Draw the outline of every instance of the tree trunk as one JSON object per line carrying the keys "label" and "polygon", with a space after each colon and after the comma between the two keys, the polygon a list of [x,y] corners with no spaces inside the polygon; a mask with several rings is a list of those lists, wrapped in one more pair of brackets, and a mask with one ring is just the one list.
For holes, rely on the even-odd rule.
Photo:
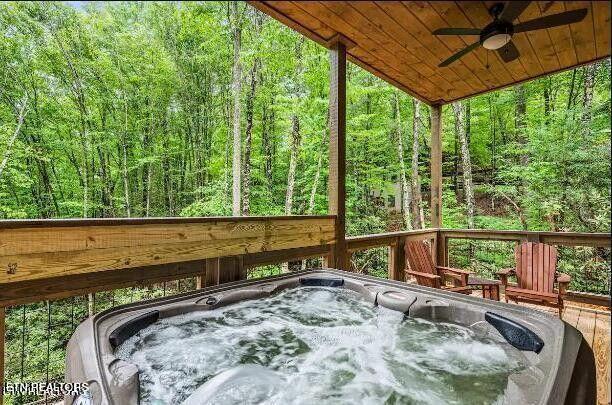
{"label": "tree trunk", "polygon": [[[322,146],[319,151],[318,161],[317,164],[317,168],[313,182],[311,190],[309,202],[307,212],[308,216],[313,214],[315,206],[315,199],[321,172],[322,165],[324,152],[324,148]],[[327,129],[329,125],[329,110],[328,112],[325,127],[322,132],[322,141],[321,146],[325,145],[325,141],[327,138]]]}
{"label": "tree trunk", "polygon": [[[122,169],[124,189],[124,193],[126,214],[129,219],[131,216],[130,191],[129,185],[128,170],[128,163],[127,165],[128,157],[127,135],[128,129],[128,112],[127,101],[125,98],[124,102],[125,112],[125,118],[124,129],[122,139]],[[87,189],[87,182],[84,187]]]}
{"label": "tree trunk", "polygon": [[24,120],[27,113],[26,109],[27,103],[27,96],[25,96],[21,104],[21,108],[17,119],[17,124],[12,136],[9,140],[6,146],[5,152],[2,160],[0,163],[0,179],[2,174],[8,162],[12,149],[12,147],[19,134]]}
{"label": "tree trunk", "polygon": [[239,18],[238,1],[232,1],[230,7],[232,29],[233,47],[233,65],[232,80],[233,102],[233,148],[232,171],[233,184],[232,191],[232,214],[235,216],[240,216],[241,210],[241,128],[240,124],[241,116],[240,94],[241,96],[241,63],[240,59],[241,37],[241,28]]}
{"label": "tree trunk", "polygon": [[419,138],[420,116],[420,101],[414,98],[413,99],[413,110],[414,108],[413,125],[412,160],[411,175],[412,197],[412,213],[413,229],[422,229],[424,225],[424,213],[421,192],[421,183],[419,171]]}
{"label": "tree trunk", "polygon": [[585,134],[590,134],[591,116],[591,112],[595,79],[596,69],[596,64],[592,64],[584,67],[585,73],[583,93],[583,109],[581,119],[582,128]]}
{"label": "tree trunk", "polygon": [[550,95],[551,89],[550,90],[551,85],[550,80],[549,80],[545,82],[543,91],[544,105],[544,121],[546,125],[550,122],[551,102],[551,93]]}
{"label": "tree trunk", "polygon": [[[491,147],[491,157],[492,155],[491,164],[491,177],[490,181],[493,188],[495,188],[496,180],[496,123],[494,114],[493,109],[491,96],[490,94],[488,98],[489,110],[489,118],[491,125],[491,140],[492,138]],[[495,208],[495,198],[493,192],[491,195],[491,209],[494,210]]]}
{"label": "tree trunk", "polygon": [[265,103],[262,109],[262,145],[264,160],[264,171],[268,193],[271,198],[273,191],[273,172],[274,150],[274,114],[273,107],[268,107]]}
{"label": "tree trunk", "polygon": [[467,211],[467,221],[468,229],[474,229],[474,221],[475,205],[472,182],[471,164],[468,139],[467,138],[467,126],[465,120],[465,105],[461,102],[456,102],[452,104],[455,117],[455,130],[460,142],[462,159],[463,185]]}
{"label": "tree trunk", "polygon": [[258,62],[256,59],[250,73],[250,88],[246,103],[246,121],[244,153],[244,160],[242,164],[243,169],[242,176],[242,215],[247,216],[249,215],[250,207],[250,162],[252,143],[253,115],[253,107],[255,94],[257,67]]}
{"label": "tree trunk", "polygon": [[525,165],[529,163],[529,155],[527,149],[528,140],[527,142],[525,115],[526,117],[526,99],[525,88],[522,84],[514,87],[515,99],[515,119],[516,139],[521,148],[520,161],[521,165]]}
{"label": "tree trunk", "polygon": [[295,88],[295,93],[293,96],[293,112],[291,120],[292,124],[291,150],[288,174],[286,195],[285,202],[285,211],[286,215],[291,215],[292,211],[294,187],[295,185],[295,178],[301,138],[300,131],[300,124],[298,115],[303,77],[302,48],[304,41],[303,36],[296,45],[295,52],[296,63]]}
{"label": "tree trunk", "polygon": [[292,136],[290,160],[288,175],[286,196],[285,203],[285,215],[291,215],[292,211],[293,197],[295,181],[295,176],[300,144],[300,136],[299,119],[295,113],[292,117]]}
{"label": "tree trunk", "polygon": [[568,97],[567,106],[566,110],[569,111],[571,108],[573,104],[574,100],[574,93],[577,69],[575,67],[572,71],[572,75],[569,94]]}
{"label": "tree trunk", "polygon": [[395,136],[397,140],[397,148],[400,173],[400,182],[402,202],[402,211],[404,223],[407,230],[411,230],[413,225],[411,217],[410,208],[412,197],[412,193],[408,183],[404,158],[404,151],[403,138],[401,128],[401,121],[399,97],[398,92],[394,90],[393,95],[393,110],[395,122],[394,127]]}

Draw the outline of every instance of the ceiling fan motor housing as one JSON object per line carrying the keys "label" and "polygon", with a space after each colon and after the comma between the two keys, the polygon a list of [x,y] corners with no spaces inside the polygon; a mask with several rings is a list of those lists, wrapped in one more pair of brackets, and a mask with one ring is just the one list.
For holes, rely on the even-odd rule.
{"label": "ceiling fan motor housing", "polygon": [[513,33],[513,26],[511,23],[501,20],[496,20],[489,24],[481,31],[480,38],[480,42],[483,47],[490,50],[495,50],[503,47],[510,41]]}

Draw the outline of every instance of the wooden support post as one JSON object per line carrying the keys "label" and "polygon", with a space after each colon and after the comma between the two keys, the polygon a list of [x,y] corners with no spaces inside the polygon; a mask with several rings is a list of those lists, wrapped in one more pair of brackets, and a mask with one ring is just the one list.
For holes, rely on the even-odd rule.
{"label": "wooden support post", "polygon": [[[214,267],[214,273],[213,277],[216,281],[215,285],[239,280],[246,279],[246,270],[243,263],[243,256],[235,256],[223,257],[215,259]],[[209,263],[207,260],[207,268]]]}
{"label": "wooden support post", "polygon": [[336,40],[330,46],[330,80],[329,107],[330,113],[329,176],[328,186],[329,206],[329,214],[336,216],[335,229],[335,243],[326,266],[344,270],[350,270],[346,246],[345,221],[345,209],[346,191],[345,187],[346,145],[346,45],[340,40]]}
{"label": "wooden support post", "polygon": [[435,255],[436,256],[435,261],[436,265],[443,266],[448,266],[448,241],[446,236],[443,232],[439,231],[437,232]]}
{"label": "wooden support post", "polygon": [[205,266],[206,270],[205,277],[204,287],[214,286],[219,284],[219,258],[211,258],[206,260]]}
{"label": "wooden support post", "polygon": [[389,246],[388,274],[389,279],[399,281],[405,281],[405,273],[404,273],[406,260],[405,259],[404,249],[405,243],[405,238],[401,237],[398,237],[395,243]]}
{"label": "wooden support post", "polygon": [[431,182],[431,228],[442,228],[442,138],[441,134],[442,130],[442,105],[435,105],[431,107],[431,153],[430,160]]}
{"label": "wooden support post", "polygon": [[5,369],[5,308],[0,306],[0,404],[3,404],[4,381]]}
{"label": "wooden support post", "polygon": [[218,285],[224,283],[241,280],[245,280],[247,276],[246,268],[244,265],[243,255],[233,256],[216,258],[206,259],[205,272],[205,280],[202,287],[206,287]]}
{"label": "wooden support post", "polygon": [[202,266],[202,270],[201,274],[196,277],[196,289],[201,289],[205,287],[206,285],[206,262],[204,262]]}

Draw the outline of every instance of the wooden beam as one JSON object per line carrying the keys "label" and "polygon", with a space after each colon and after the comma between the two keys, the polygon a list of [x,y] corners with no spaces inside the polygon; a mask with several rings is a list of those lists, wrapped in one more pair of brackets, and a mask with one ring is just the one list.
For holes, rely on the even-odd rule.
{"label": "wooden beam", "polygon": [[350,269],[346,248],[345,233],[345,213],[346,191],[345,187],[346,165],[346,45],[340,41],[332,43],[329,51],[330,63],[330,88],[329,99],[330,121],[329,170],[328,192],[329,200],[329,214],[335,215],[335,245],[327,263],[328,267],[346,270]]}
{"label": "wooden beam", "polygon": [[435,105],[431,107],[431,155],[430,160],[431,182],[431,228],[442,228],[442,105]]}

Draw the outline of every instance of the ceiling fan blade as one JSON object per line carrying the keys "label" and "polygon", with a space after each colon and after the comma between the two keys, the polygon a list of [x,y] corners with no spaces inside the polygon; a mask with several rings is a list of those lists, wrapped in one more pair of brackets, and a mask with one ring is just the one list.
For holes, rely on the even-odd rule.
{"label": "ceiling fan blade", "polygon": [[470,45],[458,52],[453,55],[439,64],[438,67],[446,67],[466,54],[470,52],[479,46],[480,46],[480,42],[479,41]]}
{"label": "ceiling fan blade", "polygon": [[541,17],[514,25],[514,32],[522,32],[543,29],[574,23],[581,21],[585,18],[588,13],[588,9],[584,8],[582,9],[572,10],[552,15]]}
{"label": "ceiling fan blade", "polygon": [[481,30],[476,28],[443,28],[435,30],[431,33],[434,35],[480,35]]}
{"label": "ceiling fan blade", "polygon": [[505,21],[509,22],[513,22],[527,7],[532,1],[507,1],[505,4],[501,14],[500,14],[498,18]]}
{"label": "ceiling fan blade", "polygon": [[497,51],[500,56],[505,63],[510,62],[518,58],[520,55],[518,50],[511,40],[506,45],[501,48],[500,47]]}

